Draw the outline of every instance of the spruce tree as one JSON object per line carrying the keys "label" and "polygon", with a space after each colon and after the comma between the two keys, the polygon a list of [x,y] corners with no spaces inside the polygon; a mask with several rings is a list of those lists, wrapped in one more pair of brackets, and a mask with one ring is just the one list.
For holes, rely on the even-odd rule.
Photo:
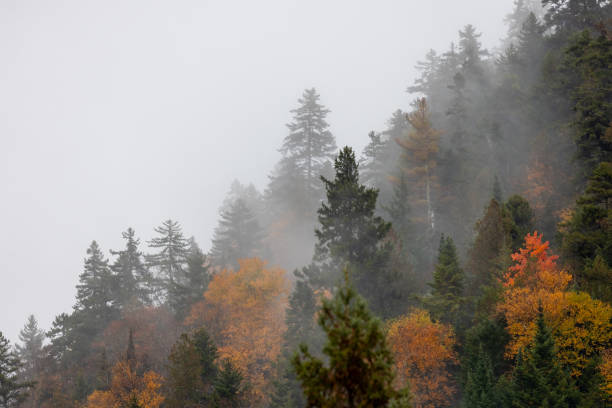
{"label": "spruce tree", "polygon": [[168,299],[172,301],[171,307],[175,312],[178,319],[181,320],[187,315],[190,310],[192,305],[203,298],[203,295],[207,288],[211,278],[209,270],[209,263],[207,258],[202,251],[193,237],[190,240],[190,247],[186,259],[186,268],[184,269],[182,278],[172,284],[169,288],[170,295]]}
{"label": "spruce tree", "polygon": [[0,408],[11,408],[19,406],[28,396],[27,390],[32,387],[32,383],[20,381],[19,372],[22,368],[22,364],[19,358],[15,352],[11,350],[10,342],[3,335],[0,331]]}
{"label": "spruce tree", "polygon": [[326,162],[331,160],[333,153],[336,149],[335,139],[329,130],[329,125],[326,121],[327,114],[331,112],[319,103],[320,95],[312,88],[305,90],[302,96],[298,101],[301,106],[291,111],[294,115],[293,121],[287,125],[290,133],[284,139],[281,151],[285,157],[291,157],[304,176],[308,196],[314,198],[315,203],[321,192],[319,177]]}
{"label": "spruce tree", "polygon": [[[390,273],[398,272],[390,270],[389,263],[392,246],[385,240],[392,225],[375,214],[378,191],[360,184],[358,167],[353,150],[347,146],[340,151],[334,165],[336,171],[335,178],[331,180],[321,177],[325,186],[327,199],[318,211],[320,226],[315,232],[318,241],[315,248],[315,260],[324,264],[327,271],[327,283],[329,287],[338,280],[340,271],[347,263],[355,274],[354,278],[356,288],[368,301],[373,310],[380,315],[386,315],[391,312],[385,308],[392,294],[390,285],[397,284],[402,282],[391,282]],[[393,275],[397,279],[408,279],[405,275]]]}
{"label": "spruce tree", "polygon": [[428,285],[431,287],[431,293],[422,299],[424,304],[434,318],[441,321],[455,325],[460,324],[464,303],[465,305],[464,290],[465,277],[463,271],[460,266],[454,243],[451,237],[442,236],[440,240],[438,259],[433,276],[433,282]]}
{"label": "spruce tree", "polygon": [[19,339],[21,343],[16,345],[15,348],[17,355],[22,363],[21,376],[29,381],[34,380],[40,368],[41,361],[44,355],[43,350],[43,342],[45,338],[44,331],[38,328],[38,323],[34,315],[29,315],[27,322],[19,334]]}
{"label": "spruce tree", "polygon": [[115,251],[111,250],[111,254],[117,257],[111,268],[114,275],[114,303],[118,308],[123,309],[134,303],[141,304],[148,304],[150,300],[148,292],[148,287],[151,283],[150,275],[142,260],[142,254],[139,249],[140,240],[135,237],[135,232],[131,227],[121,234],[125,242],[125,248],[120,251]]}
{"label": "spruce tree", "polygon": [[214,230],[213,244],[210,254],[211,264],[215,266],[224,267],[237,267],[239,259],[262,255],[262,244],[261,242],[263,235],[262,231],[256,218],[243,199],[238,198],[234,201],[227,210],[222,212],[218,227]]}
{"label": "spruce tree", "polygon": [[227,359],[226,359],[221,362],[218,373],[214,381],[214,400],[217,405],[224,407],[238,407],[244,387],[244,378],[241,372]]}
{"label": "spruce tree", "polygon": [[594,296],[610,302],[612,297],[604,298],[610,295],[609,287],[612,283],[612,273],[610,267],[612,263],[612,229],[610,228],[611,210],[609,203],[612,196],[612,164],[605,162],[599,165],[592,174],[584,194],[577,200],[577,204],[570,220],[566,221],[561,228],[562,243],[561,248],[563,257],[572,267],[578,287],[588,291]]}
{"label": "spruce tree", "polygon": [[571,377],[561,367],[556,356],[556,349],[552,332],[545,324],[541,306],[538,314],[536,334],[529,350],[518,354],[517,361],[512,377],[511,394],[512,406],[516,408],[531,407],[561,408],[570,406],[570,402],[576,398],[576,392]]}
{"label": "spruce tree", "polygon": [[510,231],[511,247],[512,252],[515,252],[522,247],[526,235],[533,232],[535,230],[534,213],[528,201],[519,195],[514,195],[509,197],[504,206],[503,209],[507,216],[504,213],[504,217],[509,224]]}
{"label": "spruce tree", "polygon": [[466,408],[496,408],[500,406],[499,396],[495,384],[496,383],[490,359],[487,353],[484,352],[481,347],[479,351],[474,369],[468,370],[467,377],[467,381],[465,387],[463,405]]}
{"label": "spruce tree", "polygon": [[324,300],[319,316],[319,323],[327,337],[323,351],[327,362],[313,356],[306,345],[301,345],[299,354],[295,354],[292,362],[305,394],[308,407],[383,407],[388,406],[409,407],[410,398],[407,390],[396,391],[393,386],[393,359],[390,351],[387,347],[384,333],[380,321],[372,316],[365,302],[348,283],[348,273],[345,269],[345,283],[330,300]]}
{"label": "spruce tree", "polygon": [[168,300],[171,304],[173,300],[167,299],[170,294],[170,289],[176,282],[182,278],[183,273],[189,248],[188,240],[184,238],[181,225],[177,222],[170,219],[163,222],[162,225],[154,229],[160,235],[148,241],[149,248],[158,250],[157,253],[150,254],[145,256],[147,267],[155,270],[157,275],[155,278],[158,286],[156,297],[160,300]]}

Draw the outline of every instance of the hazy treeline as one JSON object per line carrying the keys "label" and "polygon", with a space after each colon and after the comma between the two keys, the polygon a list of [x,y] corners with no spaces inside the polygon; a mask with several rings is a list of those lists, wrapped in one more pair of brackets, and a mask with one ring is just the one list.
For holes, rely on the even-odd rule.
{"label": "hazy treeline", "polygon": [[612,245],[609,202],[612,195],[612,31],[612,4],[603,0],[517,0],[506,20],[508,33],[496,51],[482,48],[477,27],[466,25],[446,50],[431,50],[417,66],[420,75],[407,90],[414,98],[410,110],[390,112],[387,128],[370,132],[364,152],[337,146],[328,121],[330,112],[314,88],[303,91],[279,148],[281,155],[263,191],[235,181],[221,207],[211,246],[205,252],[175,219],[162,222],[144,242],[131,227],[122,232],[125,246],[105,252],[95,240],[88,246],[72,312],[59,314],[47,332],[30,316],[14,348],[0,333],[0,407],[62,407],[355,407],[360,406],[471,407],[604,407],[612,405]]}

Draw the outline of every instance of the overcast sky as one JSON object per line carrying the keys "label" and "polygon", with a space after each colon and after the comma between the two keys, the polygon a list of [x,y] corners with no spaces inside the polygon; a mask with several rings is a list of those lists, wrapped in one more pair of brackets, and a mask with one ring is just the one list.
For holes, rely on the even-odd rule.
{"label": "overcast sky", "polygon": [[349,144],[361,151],[370,130],[382,128],[393,110],[408,107],[411,98],[404,90],[415,78],[414,64],[431,48],[444,52],[461,27],[471,22],[483,33],[482,44],[491,48],[504,34],[503,17],[512,9],[512,0],[379,0],[373,1],[301,0],[251,1],[213,0],[0,0],[0,215],[0,330],[14,341],[28,314],[34,314],[47,330],[55,315],[71,309],[87,246],[95,238],[105,251],[122,248],[121,232],[131,225],[143,242],[152,237],[154,227],[169,217],[181,222],[187,235],[193,235],[207,252],[219,207],[233,179],[264,187],[291,117],[290,112],[304,88],[316,86],[323,102],[332,112],[328,117],[339,146]]}

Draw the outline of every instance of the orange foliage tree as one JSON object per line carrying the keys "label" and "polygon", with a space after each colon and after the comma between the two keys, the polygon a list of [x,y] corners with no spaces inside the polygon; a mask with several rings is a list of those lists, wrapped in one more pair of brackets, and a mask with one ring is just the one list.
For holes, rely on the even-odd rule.
{"label": "orange foliage tree", "polygon": [[106,391],[94,391],[88,398],[86,408],[114,408],[131,406],[130,404],[136,405],[142,408],[159,408],[164,399],[160,391],[162,384],[162,377],[158,374],[152,371],[147,371],[141,376],[137,374],[137,371],[133,365],[126,361],[120,361],[113,368],[113,376],[110,390]]}
{"label": "orange foliage tree", "polygon": [[258,258],[238,260],[240,267],[238,271],[224,270],[213,277],[204,296],[204,300],[194,305],[186,321],[189,326],[205,326],[213,336],[221,359],[229,359],[245,376],[251,386],[252,398],[251,403],[256,405],[265,402],[271,385],[269,380],[274,375],[274,363],[280,353],[285,326],[284,317],[289,287],[285,271],[279,268],[266,268],[266,263]]}
{"label": "orange foliage tree", "polygon": [[451,403],[455,390],[455,385],[449,371],[450,367],[458,361],[454,350],[455,340],[452,328],[448,325],[432,321],[428,312],[424,310],[417,309],[407,315],[392,321],[388,327],[387,339],[394,356],[397,373],[398,387],[408,382],[413,395],[416,408],[430,408],[447,406]]}
{"label": "orange foliage tree", "polygon": [[573,277],[557,265],[557,256],[549,254],[549,242],[542,242],[542,235],[535,232],[526,236],[524,247],[511,256],[514,263],[503,277],[502,284],[505,289],[502,300],[498,306],[498,311],[504,315],[508,324],[508,331],[512,337],[507,350],[507,357],[514,357],[520,349],[524,349],[532,342],[535,332],[539,305],[541,305],[547,325],[553,330],[560,360],[565,366],[570,367],[573,376],[578,376],[591,357],[609,347],[612,340],[612,309],[609,305],[593,299],[587,293],[567,291]]}

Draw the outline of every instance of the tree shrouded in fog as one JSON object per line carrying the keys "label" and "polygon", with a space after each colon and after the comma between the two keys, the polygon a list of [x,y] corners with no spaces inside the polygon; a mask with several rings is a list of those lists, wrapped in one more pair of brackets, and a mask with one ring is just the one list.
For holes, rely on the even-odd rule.
{"label": "tree shrouded in fog", "polygon": [[336,147],[335,138],[329,130],[329,125],[326,121],[326,116],[330,111],[319,103],[320,95],[312,88],[305,90],[302,96],[298,101],[301,106],[291,111],[294,115],[293,121],[287,125],[290,133],[286,136],[280,149],[284,156],[289,157],[295,164],[305,178],[305,189],[310,196],[321,190],[319,180],[324,164],[331,159]]}
{"label": "tree shrouded in fog", "polygon": [[243,199],[238,198],[230,205],[228,209],[222,212],[218,227],[215,229],[210,257],[212,265],[223,267],[234,267],[238,265],[238,260],[261,255],[262,240],[263,234],[256,217]]}
{"label": "tree shrouded in fog", "polygon": [[0,408],[9,408],[18,407],[27,397],[27,391],[33,384],[21,381],[19,377],[19,371],[22,365],[21,361],[15,352],[11,350],[10,343],[0,331]]}
{"label": "tree shrouded in fog", "polygon": [[44,331],[38,327],[38,323],[34,315],[30,315],[25,325],[19,334],[19,339],[21,343],[16,345],[15,348],[17,354],[23,365],[22,372],[23,377],[29,380],[33,380],[40,367],[41,361],[44,356],[43,347],[43,342],[45,338]]}
{"label": "tree shrouded in fog", "polygon": [[125,249],[118,251],[111,251],[111,253],[117,257],[111,268],[114,274],[115,284],[115,297],[114,301],[118,307],[122,309],[134,302],[139,302],[143,304],[149,304],[149,296],[146,286],[151,283],[150,275],[143,262],[142,257],[143,256],[139,249],[140,240],[135,237],[135,232],[131,227],[121,234],[125,242]]}

